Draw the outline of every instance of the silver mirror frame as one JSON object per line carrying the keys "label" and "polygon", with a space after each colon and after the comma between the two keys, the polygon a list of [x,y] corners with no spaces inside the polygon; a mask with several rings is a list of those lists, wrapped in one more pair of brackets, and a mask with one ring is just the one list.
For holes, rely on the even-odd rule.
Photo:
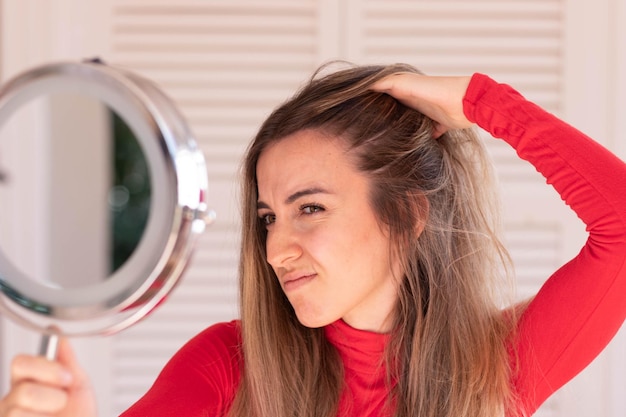
{"label": "silver mirror frame", "polygon": [[[135,323],[151,312],[177,284],[188,262],[196,238],[214,218],[206,203],[208,185],[205,160],[197,146],[188,126],[172,101],[153,83],[133,73],[97,62],[67,63],[43,65],[18,75],[0,88],[0,127],[23,104],[41,95],[68,92],[83,94],[100,100],[122,117],[135,134],[147,158],[152,186],[149,220],[139,245],[129,260],[105,281],[90,288],[58,289],[48,287],[35,289],[39,284],[29,281],[0,253],[0,311],[24,326],[43,333],[60,333],[68,335],[112,334]],[[33,304],[46,306],[42,309],[33,308]],[[34,299],[30,294],[38,294]]]}

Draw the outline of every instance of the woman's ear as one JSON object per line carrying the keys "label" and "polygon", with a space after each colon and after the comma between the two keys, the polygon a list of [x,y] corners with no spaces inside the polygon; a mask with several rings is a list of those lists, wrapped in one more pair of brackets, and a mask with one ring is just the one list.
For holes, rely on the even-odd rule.
{"label": "woman's ear", "polygon": [[413,194],[410,198],[411,203],[412,207],[411,208],[415,214],[416,221],[414,225],[416,237],[419,237],[423,231],[428,220],[430,205],[427,198],[422,192],[418,194]]}

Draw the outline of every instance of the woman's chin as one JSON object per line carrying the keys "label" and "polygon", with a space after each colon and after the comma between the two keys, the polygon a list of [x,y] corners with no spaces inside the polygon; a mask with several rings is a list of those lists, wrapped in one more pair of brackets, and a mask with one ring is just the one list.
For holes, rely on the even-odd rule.
{"label": "woman's chin", "polygon": [[336,318],[327,317],[318,315],[313,316],[309,314],[299,313],[296,308],[296,315],[300,324],[308,328],[321,328],[330,324],[336,321]]}

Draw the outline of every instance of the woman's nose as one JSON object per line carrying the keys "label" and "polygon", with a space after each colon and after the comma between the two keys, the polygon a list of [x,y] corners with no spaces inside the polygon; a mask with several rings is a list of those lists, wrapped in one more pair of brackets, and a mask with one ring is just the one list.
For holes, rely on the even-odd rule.
{"label": "woman's nose", "polygon": [[302,249],[296,231],[290,226],[286,224],[280,224],[277,221],[268,232],[266,243],[266,254],[268,263],[274,268],[284,267],[294,260],[298,259],[302,253]]}

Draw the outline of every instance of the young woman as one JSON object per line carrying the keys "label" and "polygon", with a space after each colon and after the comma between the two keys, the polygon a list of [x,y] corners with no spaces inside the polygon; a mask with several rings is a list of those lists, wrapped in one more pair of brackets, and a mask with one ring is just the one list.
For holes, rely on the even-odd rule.
{"label": "young woman", "polygon": [[[214,325],[195,337],[172,358],[153,386],[124,416],[205,416],[310,417],[355,416],[486,417],[531,415],[547,397],[583,369],[607,344],[626,318],[626,167],[623,162],[578,131],[529,102],[512,89],[478,73],[471,77],[428,77],[405,65],[349,68],[316,78],[268,117],[248,151],[244,163],[241,268],[241,320]],[[507,255],[498,240],[488,162],[482,144],[470,128],[475,123],[513,146],[521,157],[533,164],[586,224],[590,237],[578,256],[554,273],[531,301],[502,309],[502,287],[506,288]],[[20,355],[12,367],[12,389],[0,403],[0,416],[33,415],[94,416],[90,386],[64,341],[57,363]]]}

